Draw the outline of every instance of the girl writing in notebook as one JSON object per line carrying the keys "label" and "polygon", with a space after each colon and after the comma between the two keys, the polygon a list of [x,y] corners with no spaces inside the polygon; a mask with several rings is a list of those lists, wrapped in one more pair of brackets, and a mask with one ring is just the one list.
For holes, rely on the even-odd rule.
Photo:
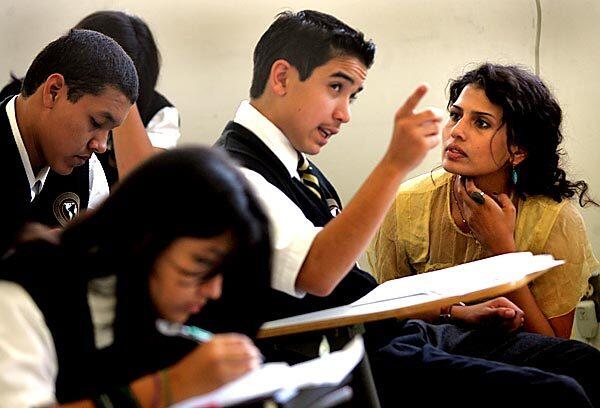
{"label": "girl writing in notebook", "polygon": [[[217,152],[202,148],[174,149],[154,157],[132,173],[97,211],[66,228],[58,245],[36,240],[21,244],[13,254],[0,263],[0,366],[5,367],[0,374],[0,394],[7,407],[26,407],[57,403],[75,407],[134,407],[163,407],[192,396],[207,393],[259,365],[259,351],[244,334],[218,334],[202,346],[185,338],[165,336],[157,331],[156,319],[196,325],[212,331],[254,334],[261,323],[254,317],[263,315],[261,300],[268,296],[270,248],[265,218],[241,175]],[[98,322],[88,300],[88,282],[107,271],[115,273],[117,282],[112,304],[113,316],[108,321]],[[197,191],[188,195],[191,185]]]}

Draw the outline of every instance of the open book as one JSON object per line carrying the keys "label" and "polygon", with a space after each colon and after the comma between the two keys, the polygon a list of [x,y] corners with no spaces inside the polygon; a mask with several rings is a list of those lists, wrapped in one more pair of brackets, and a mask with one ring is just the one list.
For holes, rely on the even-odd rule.
{"label": "open book", "polygon": [[341,350],[306,362],[290,366],[286,363],[268,363],[236,380],[208,394],[189,399],[173,406],[175,408],[181,408],[224,407],[272,395],[277,392],[286,397],[293,395],[294,391],[309,386],[337,385],[349,374],[360,361],[364,354],[364,344],[361,336],[357,336]]}
{"label": "open book", "polygon": [[534,255],[529,252],[520,252],[500,255],[432,272],[391,280],[380,285],[363,297],[348,305],[338,307],[272,321],[263,324],[259,333],[262,338],[308,331],[339,327],[388,318],[406,318],[429,308],[439,308],[443,302],[472,301],[501,295],[522,286],[551,268],[563,264],[563,260],[556,260],[550,255]]}
{"label": "open book", "polygon": [[480,290],[517,281],[531,274],[565,263],[561,260],[556,260],[550,255],[534,255],[529,252],[519,252],[500,255],[471,262],[435,271],[392,280],[385,282],[363,297],[350,305],[357,306],[406,297],[431,294],[435,296],[450,297],[459,296]]}

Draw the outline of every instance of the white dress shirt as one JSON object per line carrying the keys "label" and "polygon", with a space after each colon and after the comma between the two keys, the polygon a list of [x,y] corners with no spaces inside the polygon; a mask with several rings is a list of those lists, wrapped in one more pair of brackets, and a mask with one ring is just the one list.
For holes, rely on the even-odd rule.
{"label": "white dress shirt", "polygon": [[[55,403],[55,386],[58,369],[58,362],[52,336],[43,315],[29,294],[19,284],[0,280],[0,407],[25,408],[40,406],[49,406]],[[101,287],[103,291],[101,295],[88,291],[88,298],[94,329],[96,348],[101,349],[113,343],[113,326],[116,304],[116,276],[110,276],[102,279],[96,279],[96,289]]]}
{"label": "white dress shirt", "polygon": [[103,201],[108,197],[110,190],[106,176],[101,163],[95,154],[92,154],[89,160],[89,196],[87,209],[93,209],[98,208]]}
{"label": "white dress shirt", "polygon": [[[153,147],[167,149],[175,147],[180,136],[179,121],[179,115],[176,107],[165,107],[157,112],[148,123],[146,130],[151,143]],[[94,155],[91,156],[89,166],[89,192],[88,209],[96,209],[108,197],[110,190],[103,168],[98,158]]]}
{"label": "white dress shirt", "polygon": [[18,126],[16,115],[16,100],[18,95],[15,95],[6,105],[6,110],[12,133],[20,155],[26,174],[29,183],[31,195],[30,201],[32,201],[41,191],[45,182],[50,169],[49,166],[42,168],[37,175],[34,175],[32,166]]}
{"label": "white dress shirt", "polygon": [[151,143],[156,148],[168,149],[176,146],[177,142],[181,135],[179,127],[179,113],[175,107],[164,107],[155,114],[148,123],[146,130]]}
{"label": "white dress shirt", "polygon": [[[272,288],[296,297],[303,297],[306,293],[296,289],[296,280],[314,239],[322,228],[314,226],[312,222],[306,218],[301,209],[282,192],[270,183],[260,174],[244,167],[242,171],[253,188],[269,219],[274,251],[271,284]],[[242,101],[233,120],[251,131],[279,158],[290,174],[290,177],[300,179],[297,169],[298,153],[280,130],[247,101]]]}
{"label": "white dress shirt", "polygon": [[[16,95],[6,104],[6,111],[14,138],[17,145],[30,187],[31,197],[31,202],[40,193],[44,185],[50,169],[49,165],[45,167],[36,175],[34,175],[30,160],[17,124],[15,104],[16,106]],[[104,199],[108,196],[109,192],[108,183],[100,162],[93,153],[89,161],[89,193],[88,208],[92,209],[97,208]]]}
{"label": "white dress shirt", "polygon": [[51,334],[45,323],[43,315],[27,292],[18,284],[6,281],[0,281],[0,406],[15,408],[28,408],[36,406],[48,406],[55,403],[55,384],[58,368],[56,353]]}

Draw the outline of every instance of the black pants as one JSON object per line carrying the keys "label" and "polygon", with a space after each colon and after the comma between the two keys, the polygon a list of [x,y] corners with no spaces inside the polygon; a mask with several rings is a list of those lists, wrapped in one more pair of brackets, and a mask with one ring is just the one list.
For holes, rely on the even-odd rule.
{"label": "black pants", "polygon": [[[421,406],[433,406],[438,405],[462,407],[484,407],[535,406],[600,407],[600,376],[598,372],[600,365],[600,351],[580,342],[554,338],[522,332],[508,334],[492,330],[473,330],[453,325],[431,325],[415,319],[402,323],[385,325],[385,335],[381,326],[367,333],[368,346],[375,378],[382,405],[386,407],[413,406],[409,401],[419,400]],[[390,329],[396,333],[391,337]]]}

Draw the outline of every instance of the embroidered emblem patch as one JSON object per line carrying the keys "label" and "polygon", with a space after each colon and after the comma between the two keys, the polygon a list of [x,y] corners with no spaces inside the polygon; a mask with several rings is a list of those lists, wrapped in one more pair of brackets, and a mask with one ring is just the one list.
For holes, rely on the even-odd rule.
{"label": "embroidered emblem patch", "polygon": [[65,192],[58,196],[55,200],[53,204],[53,211],[54,215],[61,226],[65,226],[79,213],[80,205],[80,199],[76,193],[70,192]]}

